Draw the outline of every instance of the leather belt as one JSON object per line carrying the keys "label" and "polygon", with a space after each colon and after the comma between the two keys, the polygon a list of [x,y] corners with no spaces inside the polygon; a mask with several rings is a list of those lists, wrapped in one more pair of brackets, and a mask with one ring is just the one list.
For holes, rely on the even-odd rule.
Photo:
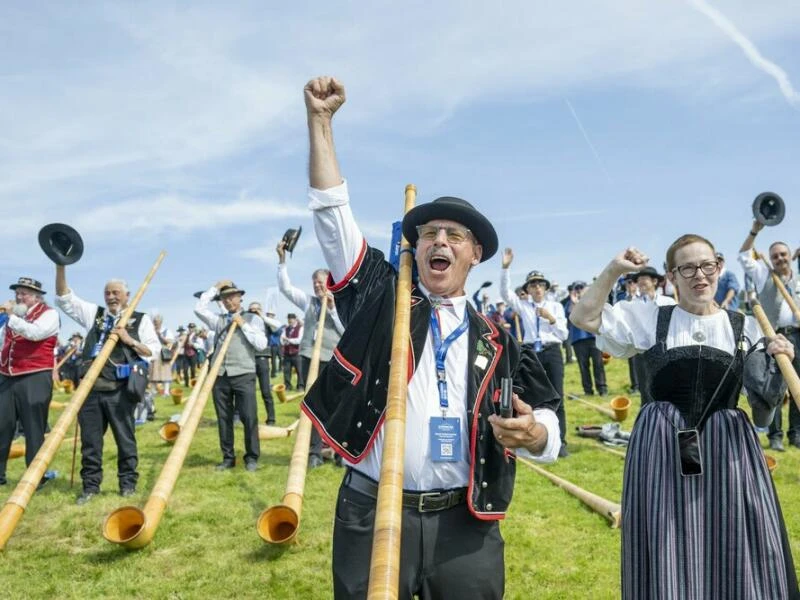
{"label": "leather belt", "polygon": [[[467,495],[467,488],[455,488],[457,489],[425,492],[414,492],[404,491],[402,497],[402,504],[404,508],[414,509],[421,513],[435,512],[448,509],[464,503]],[[363,494],[377,500],[378,487],[377,483],[355,470],[349,469],[344,481],[344,486]]]}
{"label": "leather belt", "polygon": [[800,331],[800,329],[796,326],[787,326],[785,327],[777,328],[775,332],[784,335],[792,335]]}

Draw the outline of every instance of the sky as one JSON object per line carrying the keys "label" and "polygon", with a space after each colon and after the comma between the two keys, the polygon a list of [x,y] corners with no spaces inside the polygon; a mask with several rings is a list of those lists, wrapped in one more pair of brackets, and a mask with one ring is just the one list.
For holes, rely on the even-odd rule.
{"label": "sky", "polygon": [[[788,214],[781,225],[765,230],[756,241],[762,252],[775,239],[800,247],[800,4],[795,0],[634,0],[461,2],[179,2],[93,3],[3,2],[0,14],[0,287],[26,275],[42,280],[52,302],[55,268],[38,247],[37,231],[48,222],[66,222],[82,233],[85,256],[67,269],[68,283],[80,296],[99,303],[105,280],[124,277],[135,291],[162,249],[168,253],[139,308],[163,314],[169,328],[193,320],[194,293],[227,278],[282,316],[295,309],[277,293],[275,246],[288,227],[304,229],[288,270],[294,283],[309,293],[311,272],[324,264],[307,207],[307,136],[302,88],[310,78],[325,74],[336,76],[346,86],[347,102],[335,116],[334,131],[341,168],[350,188],[353,210],[371,245],[387,250],[392,222],[402,217],[404,185],[415,183],[420,203],[448,194],[468,199],[494,222],[502,247],[514,248],[513,281],[535,268],[562,284],[595,277],[616,253],[633,244],[661,265],[667,246],[682,233],[698,233],[712,240],[738,274],[734,256],[751,226],[753,197],[767,189],[783,196]],[[500,252],[470,274],[468,293],[489,280],[492,301],[499,296]],[[62,337],[79,328],[64,317]]]}

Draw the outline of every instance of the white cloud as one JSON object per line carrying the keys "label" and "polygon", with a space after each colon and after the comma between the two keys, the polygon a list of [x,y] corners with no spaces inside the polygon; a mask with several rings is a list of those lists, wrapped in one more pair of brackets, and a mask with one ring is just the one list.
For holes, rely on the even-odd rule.
{"label": "white cloud", "polygon": [[756,68],[774,78],[787,101],[795,108],[800,107],[800,94],[793,87],[785,70],[763,56],[753,42],[744,35],[726,16],[703,0],[688,0],[689,4],[706,16],[728,37],[741,48],[745,55]]}

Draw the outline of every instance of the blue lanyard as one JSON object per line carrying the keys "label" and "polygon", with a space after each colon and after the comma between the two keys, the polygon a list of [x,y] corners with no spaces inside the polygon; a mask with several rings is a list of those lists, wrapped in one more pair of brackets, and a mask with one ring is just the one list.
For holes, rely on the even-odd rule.
{"label": "blue lanyard", "polygon": [[446,414],[448,405],[445,363],[447,351],[454,341],[468,329],[468,315],[465,308],[463,320],[455,330],[442,342],[441,331],[438,318],[438,309],[432,309],[430,319],[434,345],[438,390],[441,409],[444,417]]}

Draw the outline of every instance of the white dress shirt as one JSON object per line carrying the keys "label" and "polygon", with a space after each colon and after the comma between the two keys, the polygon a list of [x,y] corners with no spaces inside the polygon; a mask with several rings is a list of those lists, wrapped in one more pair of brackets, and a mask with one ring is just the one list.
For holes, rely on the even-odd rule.
{"label": "white dress shirt", "polygon": [[[0,329],[0,349],[3,345],[7,327],[11,331],[31,341],[40,341],[58,334],[59,330],[59,318],[56,311],[49,307],[35,321],[30,322],[14,314],[9,315],[9,319]],[[33,309],[38,307],[40,303],[38,303],[28,309],[26,314],[30,313]]]}
{"label": "white dress shirt", "polygon": [[[524,333],[523,343],[532,345],[537,338],[544,344],[560,343],[566,340],[568,336],[568,326],[563,307],[560,303],[546,299],[538,303],[528,300],[521,300],[512,290],[510,268],[501,269],[501,294],[505,302],[518,313],[522,322]],[[548,319],[537,316],[537,308],[545,308],[555,319],[555,323],[551,324]]]}
{"label": "white dress shirt", "polygon": [[[92,328],[97,313],[98,305],[84,300],[77,296],[71,289],[64,295],[55,297],[56,305],[66,314],[80,325],[88,330]],[[157,336],[151,319],[148,314],[143,314],[139,322],[138,332],[139,342],[150,348],[151,356],[147,357],[139,355],[143,360],[149,361],[157,356],[161,348],[161,344]],[[123,311],[113,316],[107,309],[105,313],[114,317],[114,325],[116,325]]]}
{"label": "white dress shirt", "polygon": [[[306,293],[291,284],[286,263],[279,263],[278,268],[278,282],[280,290],[287,299],[298,307],[305,313],[309,307],[311,299]],[[327,308],[326,313],[332,318],[335,328],[339,335],[343,334],[345,328],[339,317],[335,306]]]}
{"label": "white dress shirt", "polygon": [[[209,305],[213,302],[213,298],[217,296],[218,292],[216,287],[212,286],[200,296],[195,306],[194,312],[199,319],[202,320],[211,331],[216,331],[218,327],[221,329],[227,324],[227,314],[223,315],[216,314],[209,309]],[[267,338],[263,328],[257,328],[251,325],[247,320],[243,318],[243,323],[240,328],[245,338],[256,351],[260,351],[266,349],[268,345]]]}
{"label": "white dress shirt", "polygon": [[[458,462],[433,462],[430,457],[429,421],[431,417],[441,417],[432,334],[429,332],[416,368],[409,382],[405,434],[404,489],[416,491],[457,488],[467,486],[469,481],[469,444],[467,416],[468,330],[453,342],[447,353],[445,364],[448,390],[448,417],[459,417],[461,433],[461,456]],[[351,212],[346,183],[327,190],[309,189],[310,207],[314,212],[314,222],[317,235],[334,282],[341,281],[355,263],[364,246],[365,240]],[[536,409],[533,416],[546,427],[549,441],[539,457],[543,462],[555,461],[560,444],[557,419],[554,412],[548,409]],[[466,306],[466,297],[448,298],[439,310],[440,325],[444,339],[462,322]],[[379,480],[384,434],[382,427],[369,453],[360,463],[350,466],[375,480]],[[437,298],[430,296],[430,301],[435,302]],[[427,294],[426,290],[420,285],[421,291]]]}

